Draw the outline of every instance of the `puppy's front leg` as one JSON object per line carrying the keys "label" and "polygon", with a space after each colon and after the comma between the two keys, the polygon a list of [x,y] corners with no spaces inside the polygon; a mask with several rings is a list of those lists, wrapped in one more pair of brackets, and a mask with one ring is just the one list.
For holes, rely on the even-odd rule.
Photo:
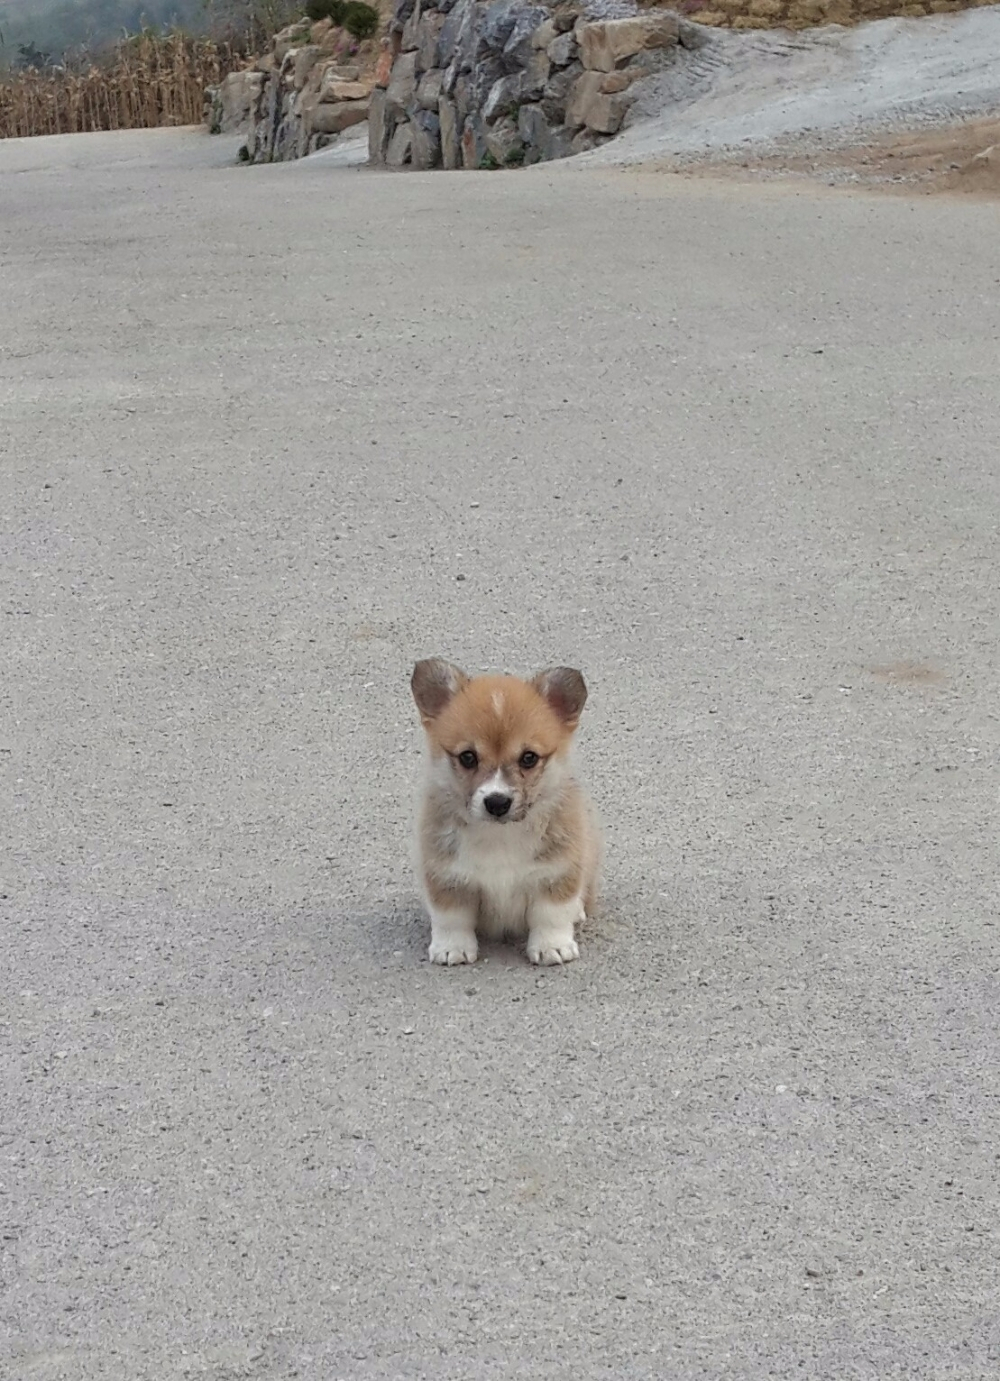
{"label": "puppy's front leg", "polygon": [[579,949],[574,936],[574,927],[583,917],[583,907],[579,895],[574,895],[568,900],[557,900],[544,896],[535,899],[529,908],[527,954],[533,964],[553,965],[566,963],[579,958]]}
{"label": "puppy's front leg", "polygon": [[431,941],[428,958],[434,963],[451,966],[475,962],[478,956],[478,945],[476,933],[479,905],[479,897],[473,890],[455,887],[439,882],[428,872],[425,876],[425,894],[431,921]]}
{"label": "puppy's front leg", "polygon": [[429,959],[433,963],[451,966],[475,962],[478,956],[478,945],[476,933],[476,911],[467,907],[447,911],[431,906],[431,943],[429,949]]}

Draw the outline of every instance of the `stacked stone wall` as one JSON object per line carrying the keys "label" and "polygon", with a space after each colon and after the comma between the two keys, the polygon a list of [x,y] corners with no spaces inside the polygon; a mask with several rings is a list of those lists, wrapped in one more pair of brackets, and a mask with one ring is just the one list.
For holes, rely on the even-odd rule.
{"label": "stacked stone wall", "polygon": [[666,10],[630,11],[626,5],[604,5],[604,18],[576,4],[562,4],[553,9],[518,0],[401,0],[392,29],[394,60],[384,83],[370,95],[369,156],[372,165],[394,168],[501,168],[555,159],[595,147],[620,131],[641,82],[677,60],[680,49],[705,42],[704,31]]}
{"label": "stacked stone wall", "polygon": [[[206,116],[210,129],[218,133],[239,130],[247,135],[240,157],[249,162],[271,162],[300,158],[325,146],[345,130],[368,119],[370,96],[377,78],[376,47],[372,42],[358,42],[351,34],[325,20],[312,24],[305,20],[276,33],[269,50],[248,70],[232,74],[216,89],[209,92]],[[387,72],[390,64],[386,53],[382,68]]]}
{"label": "stacked stone wall", "polygon": [[328,21],[295,24],[279,33],[253,69],[231,75],[210,97],[205,114],[212,130],[246,129],[242,156],[251,163],[297,158],[323,147],[352,126],[368,121],[370,164],[395,169],[495,169],[556,159],[596,147],[625,127],[648,82],[691,50],[712,43],[712,29],[804,28],[824,24],[844,25],[893,16],[916,17],[968,9],[982,0],[680,0],[679,9],[642,8],[635,0],[399,0],[380,49],[371,42],[360,44]]}

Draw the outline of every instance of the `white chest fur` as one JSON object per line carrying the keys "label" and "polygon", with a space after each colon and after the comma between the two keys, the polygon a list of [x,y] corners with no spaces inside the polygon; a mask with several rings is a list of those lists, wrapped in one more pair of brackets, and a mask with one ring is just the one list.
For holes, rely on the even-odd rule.
{"label": "white chest fur", "polygon": [[538,863],[535,856],[539,841],[537,833],[527,821],[508,823],[480,822],[470,824],[459,830],[452,870],[455,880],[480,890],[483,901],[481,922],[486,929],[521,931],[526,927],[526,913],[529,900],[547,880],[552,866]]}

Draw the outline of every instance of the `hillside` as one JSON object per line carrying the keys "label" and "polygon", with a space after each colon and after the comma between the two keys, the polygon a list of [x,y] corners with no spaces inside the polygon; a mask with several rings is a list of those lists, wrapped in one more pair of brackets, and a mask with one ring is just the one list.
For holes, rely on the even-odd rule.
{"label": "hillside", "polygon": [[125,33],[137,32],[143,24],[163,26],[179,25],[195,33],[242,24],[257,13],[266,26],[279,27],[293,6],[286,0],[0,0],[0,66],[16,65],[22,45],[55,60],[68,50],[80,47],[97,49]]}

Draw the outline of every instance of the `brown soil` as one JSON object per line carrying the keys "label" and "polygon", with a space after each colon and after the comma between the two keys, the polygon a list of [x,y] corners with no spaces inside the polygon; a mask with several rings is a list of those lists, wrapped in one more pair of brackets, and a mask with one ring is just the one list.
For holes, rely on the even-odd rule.
{"label": "brown soil", "polygon": [[806,179],[834,186],[900,193],[1000,198],[1000,118],[992,117],[941,128],[874,136],[861,142],[834,148],[802,150],[801,144],[766,156],[715,159],[698,164],[676,165],[671,169],[691,176],[754,179]]}

